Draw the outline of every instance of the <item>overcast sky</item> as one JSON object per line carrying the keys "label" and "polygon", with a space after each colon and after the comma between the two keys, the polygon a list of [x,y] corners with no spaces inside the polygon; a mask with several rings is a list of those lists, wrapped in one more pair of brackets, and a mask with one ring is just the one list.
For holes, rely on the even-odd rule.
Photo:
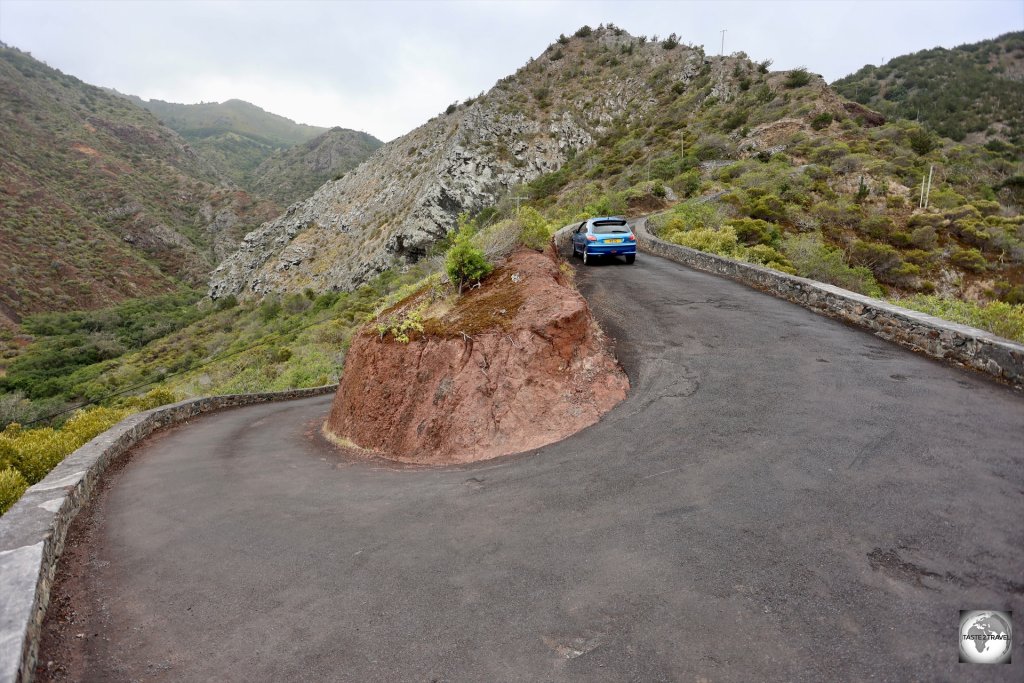
{"label": "overcast sky", "polygon": [[904,53],[937,46],[950,47],[1024,29],[1024,0],[919,1],[717,2],[429,2],[220,2],[133,0],[114,2],[0,0],[0,41],[27,51],[46,63],[90,83],[149,98],[188,103],[239,98],[300,122],[365,130],[386,141],[410,131],[453,102],[486,90],[542,51],[562,33],[571,34],[580,26],[612,22],[635,35],[678,33],[684,42],[704,45],[709,54],[718,54],[723,28],[726,52],[744,51],[755,60],[772,59],[777,70],[804,65],[832,82],[867,63],[877,64]]}

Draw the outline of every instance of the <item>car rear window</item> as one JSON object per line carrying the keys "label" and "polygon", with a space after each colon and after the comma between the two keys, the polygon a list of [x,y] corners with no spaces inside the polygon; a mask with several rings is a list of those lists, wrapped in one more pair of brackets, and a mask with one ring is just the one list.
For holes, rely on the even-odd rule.
{"label": "car rear window", "polygon": [[628,233],[629,229],[625,221],[617,220],[608,220],[604,221],[595,221],[592,225],[594,233],[606,234],[609,233]]}

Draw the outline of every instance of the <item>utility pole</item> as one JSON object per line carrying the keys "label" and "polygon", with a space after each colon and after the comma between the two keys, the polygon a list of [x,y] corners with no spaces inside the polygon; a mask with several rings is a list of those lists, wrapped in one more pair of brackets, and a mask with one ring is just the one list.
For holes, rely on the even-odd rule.
{"label": "utility pole", "polygon": [[726,30],[727,29],[722,29],[720,32],[722,37],[721,38],[721,43],[720,56],[724,56],[724,41]]}
{"label": "utility pole", "polygon": [[919,203],[919,208],[926,209],[928,205],[930,196],[930,187],[932,183],[933,172],[934,170],[934,165],[930,165],[928,176],[922,176],[922,181],[920,198]]}
{"label": "utility pole", "polygon": [[934,165],[931,165],[929,171],[927,183],[927,187],[925,192],[924,203],[924,208],[927,209],[930,197],[930,188],[932,181],[932,176],[934,168]]}

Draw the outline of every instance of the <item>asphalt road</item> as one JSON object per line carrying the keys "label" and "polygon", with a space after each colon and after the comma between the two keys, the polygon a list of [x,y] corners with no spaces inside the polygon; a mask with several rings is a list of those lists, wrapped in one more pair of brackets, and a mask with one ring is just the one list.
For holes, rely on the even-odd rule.
{"label": "asphalt road", "polygon": [[1024,624],[1024,397],[974,374],[944,365],[737,284],[642,254],[635,264],[580,268],[580,287],[611,334],[634,387],[628,399],[585,432],[539,451],[466,467],[423,470],[354,460],[336,452],[318,434],[330,397],[251,407],[212,415],[154,437],[118,472],[75,532],[56,593],[42,658],[59,679],[114,681],[351,681],[960,680],[1024,680],[1024,637],[1017,637],[1013,665],[984,667],[957,663],[958,612],[962,609],[1013,609],[1019,630]]}

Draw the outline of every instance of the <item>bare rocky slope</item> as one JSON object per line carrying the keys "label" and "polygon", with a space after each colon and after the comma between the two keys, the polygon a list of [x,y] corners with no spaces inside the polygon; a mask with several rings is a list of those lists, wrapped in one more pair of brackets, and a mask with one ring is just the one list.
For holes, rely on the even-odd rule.
{"label": "bare rocky slope", "polygon": [[491,90],[456,107],[384,146],[360,166],[338,181],[327,182],[311,197],[246,236],[239,250],[217,268],[211,279],[210,294],[215,298],[234,294],[249,295],[280,291],[350,289],[396,263],[415,261],[455,227],[458,214],[483,209],[522,184],[561,167],[615,125],[638,121],[656,102],[655,95],[666,85],[684,89],[701,74],[705,58],[702,49],[682,45],[670,50],[615,29],[602,29],[585,38],[574,38],[552,45],[543,55],[496,84]]}
{"label": "bare rocky slope", "polygon": [[552,257],[522,248],[477,288],[457,298],[436,297],[430,288],[423,289],[382,314],[382,319],[419,318],[423,328],[404,343],[369,326],[353,340],[325,432],[342,445],[361,448],[391,459],[424,464],[469,462],[537,448],[558,441],[592,424],[627,396],[629,381],[606,347],[604,338],[587,305]]}

